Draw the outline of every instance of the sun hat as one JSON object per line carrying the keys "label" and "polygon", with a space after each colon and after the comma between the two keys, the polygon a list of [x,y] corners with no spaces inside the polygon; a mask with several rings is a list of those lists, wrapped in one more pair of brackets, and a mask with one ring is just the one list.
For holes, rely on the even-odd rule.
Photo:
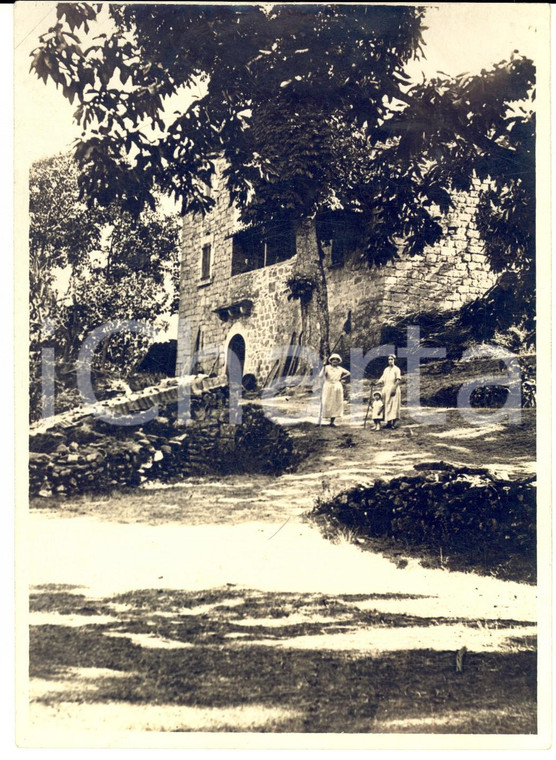
{"label": "sun hat", "polygon": [[389,354],[388,356],[388,360],[389,358],[393,358],[395,361],[396,357],[394,354]]}
{"label": "sun hat", "polygon": [[380,391],[376,390],[373,393],[373,397],[379,395],[377,396],[382,397],[382,393]]}
{"label": "sun hat", "polygon": [[341,362],[341,357],[339,354],[335,353],[334,353],[330,355],[329,360],[329,361],[333,361],[331,360],[336,359]]}

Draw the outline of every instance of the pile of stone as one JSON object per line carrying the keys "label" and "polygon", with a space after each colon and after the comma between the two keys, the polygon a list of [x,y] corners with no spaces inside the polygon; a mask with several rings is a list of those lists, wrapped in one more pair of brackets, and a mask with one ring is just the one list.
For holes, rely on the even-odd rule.
{"label": "pile of stone", "polygon": [[527,556],[533,563],[536,550],[536,486],[533,477],[510,480],[499,477],[484,468],[459,467],[443,462],[417,465],[418,474],[383,480],[378,480],[370,487],[359,486],[338,495],[330,501],[320,502],[313,511],[313,517],[326,519],[330,525],[353,528],[361,535],[393,538],[409,548],[421,546],[446,552],[458,552],[481,560],[487,558],[498,561],[517,553]]}
{"label": "pile of stone", "polygon": [[191,398],[189,423],[184,425],[178,416],[178,405],[174,400],[164,406],[162,415],[142,425],[126,426],[112,424],[91,414],[81,415],[73,419],[71,423],[55,424],[46,429],[35,429],[30,438],[29,485],[30,495],[49,496],[101,491],[137,486],[146,481],[174,482],[186,477],[211,473],[254,472],[277,474],[294,466],[296,461],[292,440],[287,431],[267,418],[261,408],[250,405],[243,406],[241,424],[231,424],[226,387],[216,387]]}

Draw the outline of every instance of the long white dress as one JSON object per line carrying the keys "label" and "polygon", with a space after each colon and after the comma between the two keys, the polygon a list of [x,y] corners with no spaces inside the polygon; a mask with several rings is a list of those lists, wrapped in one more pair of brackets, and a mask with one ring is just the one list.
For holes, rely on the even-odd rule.
{"label": "long white dress", "polygon": [[[401,392],[398,381],[401,379],[401,371],[397,365],[389,366],[385,368],[379,381],[379,384],[382,384],[382,394],[384,405],[384,422],[388,422],[400,419],[401,397]],[[394,389],[395,391],[394,395],[391,394]]]}
{"label": "long white dress", "polygon": [[343,416],[344,400],[344,393],[341,379],[349,376],[350,372],[339,366],[326,365],[323,370],[324,376],[324,382],[322,392],[322,417],[327,418],[335,418]]}

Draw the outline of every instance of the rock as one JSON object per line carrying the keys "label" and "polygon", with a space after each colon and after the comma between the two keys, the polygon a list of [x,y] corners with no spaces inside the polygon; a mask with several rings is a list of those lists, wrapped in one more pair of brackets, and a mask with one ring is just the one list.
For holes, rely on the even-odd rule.
{"label": "rock", "polygon": [[50,457],[47,453],[30,452],[29,457],[29,462],[31,466],[38,466],[42,464],[48,464],[50,461]]}

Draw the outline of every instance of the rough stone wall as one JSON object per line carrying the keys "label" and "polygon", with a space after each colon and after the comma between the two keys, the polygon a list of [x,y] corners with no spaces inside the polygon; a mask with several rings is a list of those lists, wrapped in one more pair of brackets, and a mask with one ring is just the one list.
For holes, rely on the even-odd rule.
{"label": "rough stone wall", "polygon": [[[288,301],[285,283],[294,268],[295,258],[250,272],[231,276],[232,256],[232,236],[238,228],[237,213],[228,203],[228,195],[219,180],[215,188],[216,207],[204,218],[191,215],[184,220],[182,243],[181,296],[179,316],[177,375],[187,374],[190,368],[187,354],[193,351],[198,328],[202,325],[204,350],[208,353],[199,360],[203,369],[222,373],[225,366],[225,349],[231,337],[236,334],[242,335],[246,344],[244,373],[253,373],[258,377],[265,377],[274,362],[272,351],[275,347],[289,344],[293,331],[299,328],[299,306]],[[223,322],[214,310],[245,299],[253,300],[253,308],[250,316],[239,316]],[[202,246],[209,241],[212,247],[211,278],[205,282],[200,281],[200,263]],[[208,354],[209,347],[217,347],[220,353],[218,363],[214,365],[215,357]],[[188,340],[191,348],[188,353]]]}
{"label": "rough stone wall", "polygon": [[295,466],[297,458],[291,438],[285,429],[269,419],[261,408],[250,405],[243,405],[241,424],[231,424],[227,389],[217,387],[191,399],[191,421],[186,426],[180,422],[177,403],[171,402],[163,406],[163,413],[143,425],[123,426],[99,419],[92,414],[78,418],[70,425],[58,424],[30,435],[29,476],[29,495],[45,497],[108,491],[117,488],[135,487],[146,481],[180,482],[184,477],[235,472],[277,474]]}
{"label": "rough stone wall", "polygon": [[[177,375],[190,371],[186,360],[188,323],[191,345],[194,344],[198,328],[202,325],[204,346],[219,346],[220,356],[217,371],[223,372],[227,343],[234,333],[242,334],[246,344],[244,373],[253,373],[262,381],[274,363],[271,349],[288,345],[295,330],[299,334],[301,325],[299,302],[287,300],[285,282],[297,266],[295,257],[287,261],[231,277],[232,235],[237,228],[237,212],[228,205],[228,195],[220,179],[215,189],[216,207],[205,219],[191,216],[184,220]],[[459,193],[452,212],[441,219],[445,234],[440,242],[427,248],[422,256],[410,258],[403,256],[381,268],[369,267],[356,252],[341,267],[327,267],[328,297],[330,317],[330,339],[333,346],[343,326],[348,310],[352,310],[352,331],[350,344],[367,350],[380,342],[380,328],[402,316],[419,311],[457,309],[486,291],[496,281],[484,258],[482,243],[474,221],[474,214],[480,188],[478,179],[469,193]],[[254,302],[252,314],[222,322],[214,310],[244,298],[249,298]],[[200,283],[200,263],[202,247],[205,241],[211,242],[213,254],[212,277],[207,283]],[[213,366],[214,358],[201,361],[205,372]]]}
{"label": "rough stone wall", "polygon": [[442,219],[443,236],[437,244],[427,247],[423,255],[411,257],[404,256],[381,267],[369,267],[361,262],[360,255],[352,256],[343,267],[328,268],[329,305],[332,341],[342,328],[348,309],[352,309],[352,327],[351,343],[366,350],[380,341],[381,327],[411,313],[431,311],[436,309],[447,310],[457,309],[486,292],[497,280],[490,270],[483,251],[483,245],[474,220],[480,182],[477,179],[470,193],[458,193],[453,210]]}

